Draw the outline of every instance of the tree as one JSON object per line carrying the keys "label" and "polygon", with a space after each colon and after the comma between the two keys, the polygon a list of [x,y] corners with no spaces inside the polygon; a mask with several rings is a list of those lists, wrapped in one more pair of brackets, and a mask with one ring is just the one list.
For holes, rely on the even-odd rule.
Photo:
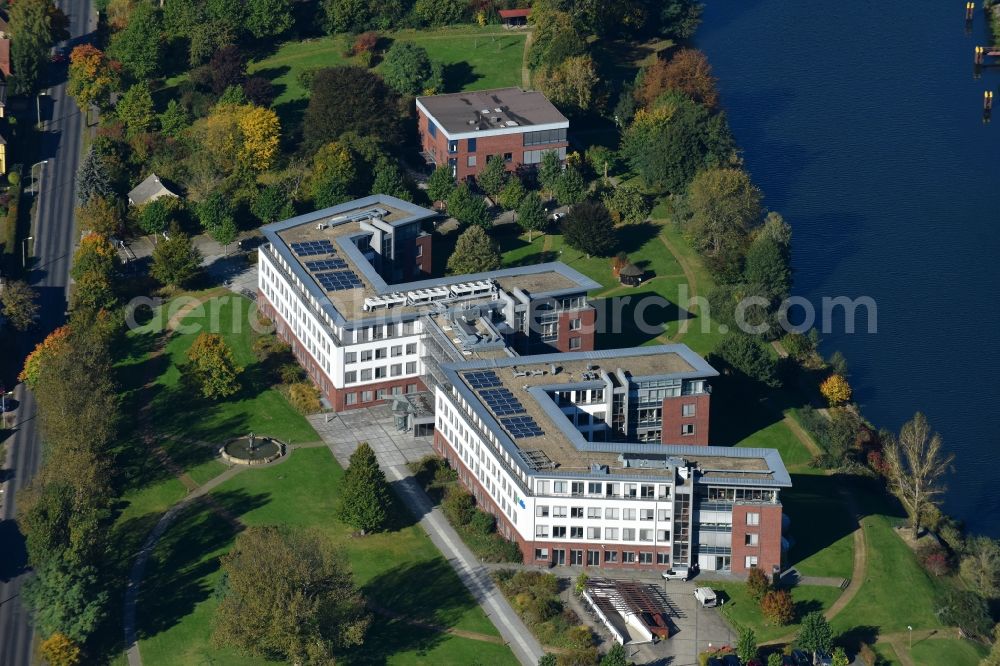
{"label": "tree", "polygon": [[647,186],[659,192],[681,193],[699,170],[727,163],[733,152],[734,144],[722,114],[710,115],[706,109],[681,93],[672,92],[660,97],[654,106],[637,111],[631,123],[624,132],[621,144],[621,153],[634,171],[640,175]]}
{"label": "tree", "polygon": [[616,224],[638,224],[646,221],[651,210],[647,198],[636,188],[626,184],[621,184],[603,198],[603,202],[609,210]]}
{"label": "tree", "polygon": [[742,169],[708,169],[701,172],[692,181],[688,190],[688,205],[692,214],[686,225],[686,232],[700,252],[705,254],[714,270],[719,273],[738,268],[745,249],[750,228],[759,220],[761,213],[761,193],[751,182],[748,175]]}
{"label": "tree", "polygon": [[108,198],[112,193],[111,180],[103,157],[96,153],[92,144],[82,161],[77,173],[77,196],[80,203],[85,204],[95,197]]}
{"label": "tree", "polygon": [[600,666],[627,666],[628,664],[627,655],[623,646],[619,643],[615,643],[601,660]]}
{"label": "tree", "polygon": [[794,604],[791,594],[786,590],[771,590],[765,593],[760,603],[762,613],[767,620],[778,625],[786,625],[791,623],[794,618]]}
{"label": "tree", "polygon": [[240,88],[246,79],[247,73],[247,66],[245,57],[237,46],[230,44],[220,48],[213,54],[208,66],[208,72],[210,77],[212,92],[216,95],[222,95],[230,86]]}
{"label": "tree", "polygon": [[498,155],[492,155],[487,158],[486,163],[483,168],[476,176],[476,181],[483,190],[492,197],[496,197],[506,185],[509,176],[503,158]]}
{"label": "tree", "polygon": [[396,197],[406,201],[411,201],[412,197],[403,175],[395,162],[387,157],[380,157],[375,166],[371,194],[384,194]]}
{"label": "tree", "polygon": [[157,118],[152,97],[148,86],[143,82],[130,87],[120,98],[115,108],[115,113],[125,126],[127,136],[132,137],[149,131],[153,128]]}
{"label": "tree", "polygon": [[994,624],[991,617],[986,599],[975,591],[949,588],[938,601],[936,613],[942,622],[949,626],[955,626],[975,638],[984,638],[988,636]]}
{"label": "tree", "polygon": [[271,106],[275,98],[276,94],[274,85],[266,78],[261,76],[251,76],[243,84],[243,91],[247,100],[257,106],[266,108]]}
{"label": "tree", "polygon": [[163,48],[163,27],[160,12],[152,3],[140,2],[132,9],[126,26],[112,36],[109,51],[110,55],[121,62],[129,73],[138,80],[150,79],[160,72]]}
{"label": "tree", "polygon": [[49,59],[49,50],[60,35],[53,34],[60,29],[60,14],[51,0],[22,0],[10,4],[9,11],[10,32],[16,37],[11,40],[11,63],[14,73],[14,92],[18,94],[32,94],[36,92],[45,76]]}
{"label": "tree", "polygon": [[152,255],[151,275],[162,284],[178,287],[182,287],[190,283],[200,270],[202,255],[194,246],[190,238],[175,224],[170,230],[168,237],[159,241],[154,248]]}
{"label": "tree", "polygon": [[70,332],[68,326],[63,326],[56,329],[37,345],[25,360],[24,366],[17,379],[26,383],[34,392],[37,388],[43,369],[48,367],[53,359],[64,353],[69,346],[69,338]]}
{"label": "tree", "polygon": [[343,33],[358,33],[370,27],[373,22],[374,14],[369,0],[322,0],[322,24],[328,34]]}
{"label": "tree", "polygon": [[795,643],[802,649],[811,653],[820,652],[829,653],[832,646],[833,634],[829,624],[821,611],[815,611],[806,615],[803,619]]}
{"label": "tree", "polygon": [[668,38],[679,40],[689,39],[694,33],[700,22],[700,18],[703,5],[696,0],[667,0],[660,5],[660,14],[658,23],[660,34]]}
{"label": "tree", "polygon": [[472,193],[467,184],[461,182],[449,196],[447,203],[448,213],[464,225],[482,226],[484,230],[491,226],[491,221],[486,204],[483,198]]}
{"label": "tree", "polygon": [[538,666],[557,666],[558,662],[556,656],[550,653],[545,653],[538,661]]}
{"label": "tree", "polygon": [[902,426],[898,439],[893,438],[885,448],[885,459],[889,469],[889,486],[909,513],[915,539],[919,534],[923,518],[931,511],[936,509],[946,489],[944,480],[954,460],[954,455],[943,453],[941,437],[932,431],[924,415],[918,411],[913,418]]}
{"label": "tree", "polygon": [[435,168],[428,180],[427,187],[428,197],[433,201],[446,201],[450,196],[456,187],[454,178],[449,167],[441,165]]}
{"label": "tree", "polygon": [[23,596],[32,610],[32,618],[35,626],[47,634],[61,633],[74,642],[83,644],[96,629],[105,616],[108,599],[108,592],[101,589],[96,569],[90,565],[72,569],[62,563],[54,562],[40,569],[27,581],[22,589]]}
{"label": "tree", "polygon": [[527,193],[526,189],[520,179],[515,175],[511,175],[506,184],[497,197],[497,203],[505,210],[517,210],[523,201]]}
{"label": "tree", "polygon": [[121,65],[107,57],[104,52],[89,44],[82,44],[75,47],[71,53],[68,71],[67,92],[73,96],[82,112],[86,112],[92,104],[104,109],[109,106],[111,95],[121,87]]}
{"label": "tree", "polygon": [[996,624],[993,629],[993,645],[991,651],[983,660],[979,666],[1000,666],[1000,624]]}
{"label": "tree", "polygon": [[239,376],[243,369],[236,362],[232,350],[220,334],[200,333],[187,353],[187,363],[181,368],[184,376],[201,394],[205,398],[210,400],[228,397],[235,394],[240,388]]}
{"label": "tree", "polygon": [[756,658],[759,651],[755,633],[752,628],[745,627],[740,629],[736,649],[736,653],[744,664]]}
{"label": "tree", "polygon": [[258,172],[269,169],[278,155],[280,142],[280,123],[275,111],[248,104],[237,105],[220,104],[214,107],[208,117],[196,124],[201,144],[212,153],[216,162],[224,171],[231,172],[243,168]]}
{"label": "tree", "polygon": [[[221,558],[224,582],[222,599],[215,613],[212,640],[217,645],[227,645],[258,658],[302,664],[332,664],[334,652],[361,644],[371,620],[365,611],[364,600],[354,585],[346,559],[326,538],[313,531],[285,531],[273,526],[253,526],[239,534],[232,549]],[[281,572],[280,576],[261,575],[262,571]]]}
{"label": "tree", "polygon": [[246,14],[244,18],[244,26],[255,38],[276,37],[287,31],[295,23],[292,11],[292,5],[290,0],[249,0],[246,4]]}
{"label": "tree", "polygon": [[366,69],[352,66],[319,69],[313,76],[310,99],[303,120],[303,133],[306,143],[315,146],[336,140],[346,132],[355,132],[363,136],[376,136],[391,145],[400,137],[398,95],[375,74]]}
{"label": "tree", "polygon": [[733,371],[742,376],[762,383],[766,386],[775,387],[780,384],[777,374],[776,364],[771,355],[766,344],[757,337],[738,331],[732,331],[725,336],[711,355],[714,362]]}
{"label": "tree", "polygon": [[179,214],[181,205],[178,199],[171,197],[160,197],[139,207],[136,216],[139,227],[147,234],[158,234],[166,230]]}
{"label": "tree", "polygon": [[81,663],[82,657],[80,646],[62,633],[56,632],[41,643],[40,650],[43,657],[50,666],[76,666]]}
{"label": "tree", "polygon": [[97,195],[77,208],[76,213],[77,220],[81,228],[104,236],[113,236],[121,231],[123,224],[123,217],[121,207],[114,201]]}
{"label": "tree", "polygon": [[33,326],[38,316],[39,307],[36,301],[38,293],[23,281],[8,281],[4,283],[0,292],[0,305],[2,305],[2,314],[17,331],[25,331]]}
{"label": "tree", "polygon": [[594,106],[596,91],[600,81],[593,58],[588,54],[570,56],[558,64],[544,68],[536,74],[535,81],[537,86],[553,104],[561,108],[581,112],[587,112]]}
{"label": "tree", "polygon": [[645,106],[649,106],[666,91],[677,91],[685,94],[696,102],[712,109],[718,104],[717,79],[711,74],[711,67],[705,54],[696,49],[686,48],[676,52],[669,61],[659,59],[643,72],[642,84],[636,91],[636,97]]}
{"label": "tree", "polygon": [[775,652],[768,655],[767,666],[783,666],[784,661],[783,656],[780,652]]}
{"label": "tree", "polygon": [[1000,542],[985,536],[976,536],[967,539],[966,550],[960,565],[960,572],[962,577],[969,585],[973,589],[979,590],[986,598],[995,599],[1000,597]]}
{"label": "tree", "polygon": [[498,269],[502,263],[498,245],[486,232],[481,226],[472,225],[459,236],[454,250],[447,262],[447,267],[450,273],[457,275],[477,273]]}
{"label": "tree", "polygon": [[387,523],[391,499],[385,476],[379,465],[372,448],[366,443],[361,443],[350,457],[349,466],[345,472],[341,497],[337,512],[339,519],[364,533],[373,532],[383,529]]}
{"label": "tree", "polygon": [[[197,206],[196,213],[201,224],[208,234],[214,238],[218,235],[225,236],[235,229],[234,213],[230,203],[220,192],[214,192]],[[219,243],[224,242],[216,238]]]}
{"label": "tree", "polygon": [[538,178],[543,190],[548,191],[550,199],[558,180],[561,175],[563,166],[557,151],[550,150],[543,153],[538,171]]}
{"label": "tree", "polygon": [[532,233],[536,231],[541,232],[545,230],[548,224],[546,217],[546,212],[541,200],[537,194],[532,192],[523,196],[520,203],[517,208],[517,222],[529,235],[529,243],[532,239]]}
{"label": "tree", "polygon": [[410,42],[395,41],[386,53],[382,63],[382,76],[386,83],[400,93],[406,95],[417,95],[427,88],[427,83],[431,80],[434,73],[431,61],[426,51],[423,47]]}
{"label": "tree", "polygon": [[746,282],[759,288],[761,292],[774,299],[782,299],[788,296],[791,286],[791,269],[789,264],[790,258],[785,249],[769,236],[756,235],[745,256],[744,278]]}
{"label": "tree", "polygon": [[169,137],[176,138],[180,137],[184,130],[190,126],[190,117],[185,108],[181,105],[175,99],[171,99],[163,113],[159,114],[158,118],[162,134]]}
{"label": "tree", "polygon": [[295,215],[294,205],[289,196],[282,188],[276,185],[269,185],[258,192],[251,204],[251,213],[260,220],[261,224],[269,224],[279,220],[289,218]]}
{"label": "tree", "polygon": [[602,203],[596,202],[584,201],[573,206],[563,221],[563,232],[566,243],[572,247],[591,256],[610,256],[616,248],[617,242],[612,219],[607,209]]}
{"label": "tree", "polygon": [[770,583],[766,575],[761,569],[754,567],[749,571],[746,583],[746,589],[749,597],[759,604],[770,587]]}
{"label": "tree", "polygon": [[431,26],[447,25],[461,22],[464,18],[468,5],[464,0],[416,0],[413,9],[414,14],[424,23]]}
{"label": "tree", "polygon": [[834,649],[832,656],[831,666],[850,666],[851,660],[841,646]]}
{"label": "tree", "polygon": [[581,202],[586,198],[587,190],[587,185],[582,175],[579,170],[571,166],[567,166],[556,180],[553,186],[553,193],[561,205],[568,205],[572,206]]}
{"label": "tree", "polygon": [[839,374],[832,374],[820,384],[820,391],[831,406],[839,405],[850,401],[852,392],[849,384],[845,378]]}

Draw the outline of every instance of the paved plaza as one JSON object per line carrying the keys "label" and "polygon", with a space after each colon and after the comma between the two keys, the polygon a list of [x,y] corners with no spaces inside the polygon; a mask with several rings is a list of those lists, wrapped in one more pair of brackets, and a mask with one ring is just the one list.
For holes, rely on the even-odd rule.
{"label": "paved plaza", "polygon": [[383,468],[393,467],[416,461],[425,456],[433,453],[431,437],[413,437],[411,433],[395,429],[393,413],[388,405],[379,405],[374,407],[349,410],[340,413],[318,414],[309,417],[310,423],[328,445],[342,466],[347,467],[349,457],[361,442],[366,442],[371,446]]}

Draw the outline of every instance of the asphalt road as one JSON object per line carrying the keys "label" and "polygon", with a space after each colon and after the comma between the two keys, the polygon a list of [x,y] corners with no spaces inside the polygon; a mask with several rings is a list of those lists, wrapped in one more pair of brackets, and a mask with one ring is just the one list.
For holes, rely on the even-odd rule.
{"label": "asphalt road", "polygon": [[[46,121],[42,142],[41,158],[49,161],[33,171],[40,176],[37,215],[28,249],[32,263],[30,281],[40,294],[41,314],[37,333],[17,350],[3,350],[24,356],[38,340],[65,321],[70,263],[75,242],[73,214],[75,206],[74,177],[80,160],[80,145],[84,119],[75,103],[65,92],[65,66],[51,68],[49,98],[42,97],[42,116]],[[6,441],[7,461],[1,475],[3,491],[0,508],[0,663],[4,666],[30,666],[32,661],[34,630],[19,595],[22,585],[31,574],[27,567],[23,538],[14,520],[16,494],[37,472],[41,457],[41,447],[35,419],[35,401],[23,385],[18,385],[14,393],[19,405],[13,415],[6,415],[16,427],[16,433]],[[62,0],[58,3],[70,17],[70,47],[91,33],[96,23],[90,0]],[[35,120],[22,113],[19,121],[28,122]],[[22,161],[22,156],[10,155],[10,162]]]}

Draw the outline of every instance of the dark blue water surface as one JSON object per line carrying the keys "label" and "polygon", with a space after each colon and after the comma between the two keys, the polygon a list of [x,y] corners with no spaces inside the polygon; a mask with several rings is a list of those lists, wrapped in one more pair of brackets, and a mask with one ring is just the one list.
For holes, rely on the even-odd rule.
{"label": "dark blue water surface", "polygon": [[745,164],[765,194],[768,208],[781,212],[794,228],[795,291],[817,303],[822,296],[872,296],[878,304],[877,334],[835,332],[825,336],[824,352],[840,349],[850,362],[852,384],[865,415],[876,424],[895,430],[917,410],[924,411],[957,459],[945,509],[966,521],[972,529],[1000,536],[1000,408],[1000,305],[1000,105],[990,126],[982,123],[982,92],[1000,85],[1000,68],[973,79],[973,46],[986,43],[984,17],[978,10],[971,36],[964,33],[964,3],[923,0],[902,4],[852,0],[844,3],[792,2],[785,0],[708,0],[697,42],[711,60],[736,139],[745,151]]}

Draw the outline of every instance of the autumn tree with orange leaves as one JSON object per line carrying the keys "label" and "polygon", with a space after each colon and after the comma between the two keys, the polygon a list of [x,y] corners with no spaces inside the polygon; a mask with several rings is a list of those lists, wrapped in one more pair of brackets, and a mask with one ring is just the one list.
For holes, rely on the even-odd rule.
{"label": "autumn tree with orange leaves", "polygon": [[693,100],[710,108],[714,108],[718,102],[717,81],[711,72],[711,67],[704,53],[696,49],[681,49],[669,60],[659,59],[643,72],[642,85],[636,91],[637,100],[647,107],[666,91],[678,91],[684,93]]}
{"label": "autumn tree with orange leaves", "polygon": [[111,59],[101,50],[89,44],[81,44],[73,49],[70,55],[70,62],[68,70],[68,92],[76,101],[81,110],[86,111],[92,104],[104,110],[109,108],[112,93],[120,89],[122,84],[121,64]]}
{"label": "autumn tree with orange leaves", "polygon": [[208,117],[196,124],[195,135],[206,150],[213,155],[220,169],[230,173],[243,168],[258,172],[264,171],[271,167],[279,152],[280,140],[280,123],[274,110],[248,105],[220,104],[215,107]]}

